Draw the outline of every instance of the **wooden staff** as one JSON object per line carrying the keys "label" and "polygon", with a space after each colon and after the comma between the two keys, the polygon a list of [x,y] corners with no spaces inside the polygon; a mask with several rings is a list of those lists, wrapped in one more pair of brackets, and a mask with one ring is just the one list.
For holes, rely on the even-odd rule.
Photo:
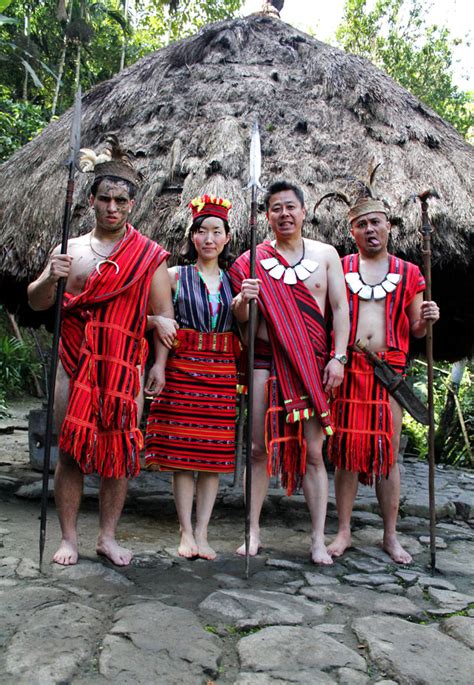
{"label": "wooden staff", "polygon": [[[426,342],[427,373],[428,407],[429,420],[428,437],[429,483],[430,543],[431,570],[434,575],[436,564],[436,515],[435,492],[435,438],[433,376],[433,322],[427,319]],[[423,241],[422,253],[423,257],[423,266],[426,285],[424,296],[427,301],[432,300],[431,257],[431,234],[433,230],[428,213],[428,201],[429,197],[440,198],[436,190],[427,190],[417,196],[421,203],[422,217],[422,225],[420,230]]]}
{"label": "wooden staff", "polygon": [[[49,485],[49,473],[53,426],[55,386],[59,354],[59,348],[61,321],[61,308],[67,279],[63,277],[58,280],[54,313],[54,325],[49,380],[48,399],[45,434],[41,505],[39,548],[39,569],[41,573],[45,542]],[[70,155],[66,164],[68,168],[68,178],[62,228],[61,254],[67,254],[67,249],[74,188],[74,181],[75,167],[80,145],[81,93],[80,85],[76,93],[72,122],[70,146]]]}

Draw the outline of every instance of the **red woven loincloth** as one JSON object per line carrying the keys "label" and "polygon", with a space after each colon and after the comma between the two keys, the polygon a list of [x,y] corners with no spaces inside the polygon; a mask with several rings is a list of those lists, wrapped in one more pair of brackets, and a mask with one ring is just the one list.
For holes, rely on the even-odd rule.
{"label": "red woven loincloth", "polygon": [[151,278],[168,253],[155,243],[143,236],[128,224],[125,238],[110,257],[120,267],[117,274],[112,263],[103,263],[100,275],[94,270],[89,277],[81,294],[76,296],[66,294],[64,301],[60,351],[61,361],[70,378],[69,399],[67,413],[60,434],[60,449],[76,460],[82,472],[87,474],[95,472],[104,477],[135,477],[140,470],[139,452],[143,444],[143,437],[137,425],[137,405],[135,400],[140,388],[139,366],[145,362],[147,349],[144,336]]}
{"label": "red woven loincloth", "polygon": [[235,463],[236,388],[236,357],[240,352],[240,343],[232,332],[215,333],[194,331],[190,329],[179,329],[177,336],[177,347],[168,360],[166,368],[166,384],[162,392],[152,403],[147,425],[146,438],[146,466],[158,465],[161,470],[191,470],[220,473],[233,472]]}
{"label": "red woven loincloth", "polygon": [[[343,384],[335,391],[335,397],[331,409],[335,430],[328,443],[328,455],[330,460],[336,467],[360,473],[359,478],[364,484],[372,484],[374,478],[388,477],[394,458],[392,447],[393,427],[389,393],[374,375],[374,368],[363,353],[350,352],[348,363],[345,368]],[[399,371],[403,371],[406,360],[405,353],[396,350],[378,354]]]}

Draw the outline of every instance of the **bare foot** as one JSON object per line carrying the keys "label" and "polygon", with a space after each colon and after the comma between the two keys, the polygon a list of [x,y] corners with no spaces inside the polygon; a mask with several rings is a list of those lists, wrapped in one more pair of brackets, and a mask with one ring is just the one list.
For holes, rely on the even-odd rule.
{"label": "bare foot", "polygon": [[333,564],[333,559],[329,554],[327,549],[324,543],[324,540],[320,540],[313,536],[312,538],[310,555],[311,553],[311,559],[314,564],[325,565],[329,565]]}
{"label": "bare foot", "polygon": [[340,531],[337,535],[333,542],[328,546],[327,551],[330,556],[334,557],[338,557],[342,556],[347,549],[351,547],[352,543],[352,539],[350,531]]}
{"label": "bare foot", "polygon": [[[255,536],[250,533],[249,550],[249,556],[256,556],[262,548],[259,536]],[[246,547],[245,542],[236,550],[237,554],[241,556],[246,556]]]}
{"label": "bare foot", "polygon": [[196,540],[198,551],[198,557],[209,560],[214,560],[217,555],[214,549],[210,547],[205,537],[201,537],[196,535]]}
{"label": "bare foot", "polygon": [[78,560],[78,553],[76,544],[63,539],[62,538],[59,548],[53,556],[53,561],[58,564],[66,566],[71,565],[75,565]]}
{"label": "bare foot", "polygon": [[130,564],[133,555],[132,551],[119,545],[114,538],[109,538],[103,537],[98,539],[96,550],[97,554],[106,557],[116,566],[126,566]]}
{"label": "bare foot", "polygon": [[388,536],[384,536],[384,538],[382,547],[389,555],[395,563],[406,565],[412,563],[413,560],[411,556],[402,546],[398,540],[395,534]]}
{"label": "bare foot", "polygon": [[187,558],[192,558],[198,556],[198,548],[197,544],[193,535],[180,531],[180,543],[178,549],[178,555]]}

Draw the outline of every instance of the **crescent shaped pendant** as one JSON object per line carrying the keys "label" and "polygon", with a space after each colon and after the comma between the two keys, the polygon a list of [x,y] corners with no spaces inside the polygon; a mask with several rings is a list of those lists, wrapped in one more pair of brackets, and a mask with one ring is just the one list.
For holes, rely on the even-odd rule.
{"label": "crescent shaped pendant", "polygon": [[101,265],[106,264],[111,264],[115,267],[116,273],[117,275],[119,272],[120,268],[118,264],[114,261],[109,259],[103,259],[97,263],[96,267],[95,267],[98,274],[101,275],[101,271],[100,269]]}

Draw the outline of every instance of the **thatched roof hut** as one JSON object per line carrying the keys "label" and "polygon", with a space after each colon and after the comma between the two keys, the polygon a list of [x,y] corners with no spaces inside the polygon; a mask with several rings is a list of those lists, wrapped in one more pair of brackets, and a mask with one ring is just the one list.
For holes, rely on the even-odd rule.
{"label": "thatched roof hut", "polygon": [[[334,202],[324,204],[313,217],[312,209],[318,197],[331,190],[351,191],[353,179],[365,177],[370,161],[382,162],[376,189],[389,202],[395,227],[393,250],[420,263],[420,208],[407,198],[434,186],[442,199],[432,204],[434,295],[442,307],[443,321],[437,326],[436,357],[450,359],[471,354],[472,290],[469,270],[473,263],[472,219],[474,212],[472,189],[474,158],[472,147],[447,123],[365,59],[345,54],[271,17],[256,16],[212,24],[191,38],[172,45],[146,57],[108,81],[97,86],[83,96],[82,145],[97,148],[105,133],[116,133],[128,149],[134,152],[147,179],[139,194],[132,223],[163,244],[175,255],[189,218],[187,202],[203,191],[224,194],[233,200],[232,218],[238,252],[245,247],[248,236],[249,193],[242,190],[248,179],[248,153],[253,116],[259,117],[262,143],[264,184],[282,177],[298,182],[304,189],[308,208],[307,234],[331,242],[343,253],[353,250],[345,218],[345,207]],[[70,110],[3,165],[0,192],[0,291],[3,302],[23,315],[25,286],[41,269],[51,248],[60,241],[66,174],[61,162],[66,159],[72,114]],[[87,203],[88,178],[78,174],[71,234],[89,230],[92,218]],[[258,224],[262,237],[267,230],[263,210]]]}

